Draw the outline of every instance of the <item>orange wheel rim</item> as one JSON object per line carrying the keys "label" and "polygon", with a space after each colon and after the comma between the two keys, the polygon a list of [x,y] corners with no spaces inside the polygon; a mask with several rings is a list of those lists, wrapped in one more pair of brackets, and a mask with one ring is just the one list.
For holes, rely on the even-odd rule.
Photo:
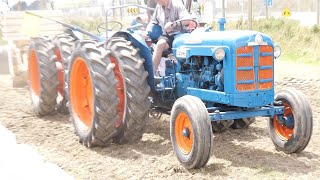
{"label": "orange wheel rim", "polygon": [[37,52],[33,49],[31,49],[29,53],[29,62],[28,66],[29,70],[29,78],[31,91],[33,95],[39,96],[40,94],[40,85],[39,68],[38,59],[36,53]]}
{"label": "orange wheel rim", "polygon": [[118,62],[115,57],[111,56],[109,57],[110,61],[115,64],[114,73],[117,80],[118,81],[117,86],[117,95],[119,99],[119,103],[117,107],[119,116],[118,120],[116,122],[116,127],[119,128],[123,121],[123,118],[125,110],[125,92],[124,83],[124,79],[120,70],[120,68],[118,64]]}
{"label": "orange wheel rim", "polygon": [[57,78],[59,83],[57,88],[58,90],[58,92],[63,98],[64,94],[64,78],[65,80],[64,73],[64,68],[63,66],[61,53],[57,47],[56,49],[55,47],[54,52],[57,58],[56,60],[57,74]]}
{"label": "orange wheel rim", "polygon": [[[294,131],[294,128],[291,129],[284,125],[281,125],[278,121],[278,120],[277,116],[274,116],[273,121],[274,128],[277,135],[283,140],[287,140],[291,139],[292,136]],[[293,113],[290,106],[286,103],[284,103],[284,117],[293,117]]]}
{"label": "orange wheel rim", "polygon": [[89,69],[85,61],[85,60],[80,57],[77,57],[73,65],[72,66],[72,71],[70,77],[70,97],[71,105],[73,113],[73,116],[77,116],[75,118],[80,120],[87,128],[90,128],[92,124],[93,119],[94,101],[92,81],[90,74]]}
{"label": "orange wheel rim", "polygon": [[193,144],[193,132],[192,125],[188,116],[183,112],[182,112],[178,114],[178,115],[175,122],[175,136],[178,147],[184,154],[188,154],[191,152]]}

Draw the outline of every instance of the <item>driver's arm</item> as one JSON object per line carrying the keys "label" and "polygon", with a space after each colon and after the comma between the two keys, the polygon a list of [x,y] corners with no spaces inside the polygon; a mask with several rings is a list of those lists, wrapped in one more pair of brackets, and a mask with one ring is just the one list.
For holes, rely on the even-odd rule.
{"label": "driver's arm", "polygon": [[[179,16],[177,20],[187,19],[191,19],[191,16],[185,7],[182,3],[178,3],[181,4],[177,7],[178,9],[177,8],[178,13],[178,17]],[[190,22],[188,21],[182,21],[182,25],[185,26],[189,25]]]}
{"label": "driver's arm", "polygon": [[[175,21],[180,20],[186,19],[190,19],[191,17],[191,16],[188,11],[187,11],[185,7],[180,1],[176,1],[175,3],[176,3],[174,7],[175,17],[174,16]],[[165,24],[164,29],[168,32],[172,31],[177,28],[181,25],[181,26],[185,26],[189,25],[190,22],[188,21],[180,21],[181,24],[177,24],[172,22],[169,22]]]}

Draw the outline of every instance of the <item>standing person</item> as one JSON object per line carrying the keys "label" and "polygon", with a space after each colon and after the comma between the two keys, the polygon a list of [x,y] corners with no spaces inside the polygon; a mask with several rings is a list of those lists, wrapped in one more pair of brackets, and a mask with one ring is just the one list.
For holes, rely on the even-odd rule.
{"label": "standing person", "polygon": [[[182,19],[185,19],[190,18],[190,15],[180,0],[154,0],[157,4],[152,18],[150,23],[157,24],[162,27],[162,34],[159,38],[155,48],[154,51],[152,59],[153,61],[153,66],[154,74],[156,73],[162,56],[163,51],[164,51],[172,47],[172,43],[174,38],[175,37],[167,35],[166,32],[171,32],[175,28],[177,28],[172,26],[172,22]],[[185,25],[190,24],[188,23],[190,22],[186,21],[182,23]]]}

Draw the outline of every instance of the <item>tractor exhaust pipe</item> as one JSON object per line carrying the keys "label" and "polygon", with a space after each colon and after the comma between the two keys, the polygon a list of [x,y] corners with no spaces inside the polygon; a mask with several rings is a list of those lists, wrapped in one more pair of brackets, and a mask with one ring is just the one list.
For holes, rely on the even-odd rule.
{"label": "tractor exhaust pipe", "polygon": [[225,18],[220,18],[218,21],[219,25],[219,29],[220,31],[224,31],[225,29],[224,25],[226,22]]}

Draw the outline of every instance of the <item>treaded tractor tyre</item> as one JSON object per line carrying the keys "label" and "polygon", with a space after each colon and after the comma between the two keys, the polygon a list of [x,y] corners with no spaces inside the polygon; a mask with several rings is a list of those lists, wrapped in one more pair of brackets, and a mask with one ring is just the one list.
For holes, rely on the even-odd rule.
{"label": "treaded tractor tyre", "polygon": [[28,60],[29,60],[28,64],[29,86],[33,109],[36,115],[40,117],[54,113],[56,108],[57,88],[57,71],[55,63],[54,45],[52,44],[50,39],[46,37],[41,37],[37,38],[33,38],[30,45],[29,52]]}
{"label": "treaded tractor tyre", "polygon": [[150,92],[150,88],[147,82],[148,73],[144,67],[144,60],[139,54],[137,49],[133,47],[132,43],[124,38],[116,37],[109,40],[106,45],[106,49],[109,49],[114,52],[116,57],[113,58],[113,62],[118,61],[117,62],[122,70],[125,81],[125,87],[126,91],[125,95],[126,101],[126,110],[124,118],[124,125],[121,133],[113,141],[120,144],[128,142],[134,142],[142,138],[146,124],[146,120],[149,118],[148,113],[151,103],[148,98]]}
{"label": "treaded tractor tyre", "polygon": [[69,65],[69,69],[67,82],[68,86],[69,108],[70,116],[75,128],[76,133],[79,137],[82,144],[88,147],[97,146],[105,146],[111,143],[113,138],[118,132],[116,125],[118,118],[118,109],[117,111],[118,100],[116,90],[117,81],[114,75],[114,70],[115,64],[109,62],[109,53],[104,49],[103,44],[97,43],[93,41],[83,41],[78,44],[76,49],[72,55]]}
{"label": "treaded tractor tyre", "polygon": [[176,100],[174,104],[171,112],[170,123],[170,134],[173,147],[175,153],[180,163],[187,169],[191,169],[200,168],[204,166],[208,161],[210,157],[213,137],[212,132],[211,123],[208,112],[205,106],[202,101],[198,98],[190,95],[186,95]]}
{"label": "treaded tractor tyre", "polygon": [[222,121],[212,121],[211,123],[212,127],[212,131],[216,133],[223,132],[227,130],[234,122],[234,120],[226,120]]}
{"label": "treaded tractor tyre", "polygon": [[253,117],[249,118],[243,118],[234,120],[234,122],[231,126],[231,128],[235,129],[239,129],[248,128],[251,124],[255,122],[256,119]]}
{"label": "treaded tractor tyre", "polygon": [[284,108],[284,118],[286,118],[288,122],[292,121],[291,122],[293,126],[289,127],[285,125],[281,125],[277,116],[270,118],[269,123],[270,136],[277,150],[282,151],[289,154],[292,153],[297,153],[305,149],[309,142],[312,134],[313,124],[313,120],[311,107],[307,99],[303,93],[294,89],[286,89],[278,92],[275,96],[275,101],[282,101]]}
{"label": "treaded tractor tyre", "polygon": [[66,105],[67,101],[66,88],[65,90],[66,84],[66,79],[65,74],[66,74],[68,70],[68,66],[70,59],[72,53],[74,49],[76,40],[75,38],[68,34],[64,33],[65,34],[60,34],[54,37],[53,42],[55,46],[55,47],[54,51],[57,57],[56,61],[57,73],[58,86],[57,111],[62,114],[67,114],[69,113],[68,108]]}

